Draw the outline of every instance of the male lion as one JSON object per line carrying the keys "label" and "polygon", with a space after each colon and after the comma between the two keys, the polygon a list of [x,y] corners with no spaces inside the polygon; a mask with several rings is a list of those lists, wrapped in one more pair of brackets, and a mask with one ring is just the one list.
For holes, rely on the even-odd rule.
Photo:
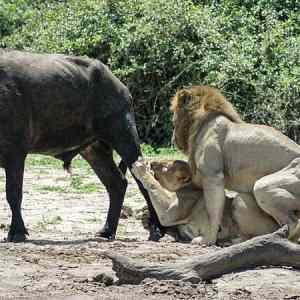
{"label": "male lion", "polygon": [[[161,224],[167,228],[167,232],[174,237],[178,241],[194,241],[198,243],[207,239],[210,231],[210,223],[203,196],[203,190],[192,183],[191,171],[188,163],[178,160],[173,161],[157,161],[151,163],[152,175],[143,162],[139,161],[133,164],[132,170],[135,175],[143,184],[148,191],[152,202]],[[248,239],[252,237],[268,233],[275,231],[279,227],[275,221],[258,207],[254,198],[246,194],[239,194],[235,193],[235,195],[226,194],[226,201],[223,218],[217,238],[218,242],[233,242]]]}
{"label": "male lion", "polygon": [[300,146],[278,131],[268,126],[244,123],[227,99],[216,89],[207,86],[193,86],[177,91],[171,102],[171,110],[173,114],[173,139],[178,148],[188,155],[189,161],[192,171],[193,182],[197,185],[203,187],[204,197],[210,223],[210,231],[204,243],[216,243],[217,235],[222,220],[225,202],[225,195],[224,188],[242,193],[247,193],[255,198],[260,208],[272,217],[281,226],[288,223],[290,230],[289,240],[297,240],[300,235],[300,224],[295,212],[300,210]]}

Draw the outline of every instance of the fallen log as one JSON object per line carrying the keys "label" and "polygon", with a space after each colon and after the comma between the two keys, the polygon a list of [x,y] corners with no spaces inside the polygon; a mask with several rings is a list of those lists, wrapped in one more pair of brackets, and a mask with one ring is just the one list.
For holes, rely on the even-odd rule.
{"label": "fallen log", "polygon": [[138,284],[145,278],[153,278],[161,280],[182,280],[194,283],[215,278],[227,273],[243,270],[260,266],[285,266],[300,269],[300,245],[291,242],[287,239],[288,235],[288,227],[285,226],[273,233],[257,237],[239,244],[235,245],[210,253],[194,257],[184,262],[161,264],[149,264],[136,260],[128,259],[127,257],[115,254],[105,254],[113,261],[113,269],[119,279],[119,283]]}

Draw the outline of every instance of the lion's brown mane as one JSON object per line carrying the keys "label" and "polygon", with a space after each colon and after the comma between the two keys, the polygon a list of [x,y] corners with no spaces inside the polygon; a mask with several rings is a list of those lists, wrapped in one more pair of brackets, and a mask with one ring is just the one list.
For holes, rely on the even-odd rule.
{"label": "lion's brown mane", "polygon": [[175,95],[171,100],[171,104],[170,108],[171,112],[176,113],[178,118],[177,125],[174,129],[176,136],[176,143],[183,152],[190,156],[194,151],[197,146],[195,143],[195,139],[201,128],[206,122],[212,114],[218,114],[223,115],[230,119],[232,122],[239,123],[243,122],[231,103],[224,97],[218,89],[208,86],[191,86],[177,91]]}

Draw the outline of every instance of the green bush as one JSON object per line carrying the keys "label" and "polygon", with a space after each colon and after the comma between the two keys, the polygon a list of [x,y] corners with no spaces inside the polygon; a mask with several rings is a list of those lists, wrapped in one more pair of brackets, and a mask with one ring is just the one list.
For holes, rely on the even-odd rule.
{"label": "green bush", "polygon": [[170,0],[106,0],[31,1],[27,0],[9,1],[1,1],[0,6],[0,42],[2,46],[36,51],[68,53],[78,55],[87,55],[98,58],[108,65],[118,77],[126,83],[133,94],[139,132],[143,141],[153,145],[169,145],[171,130],[169,107],[169,100],[178,88],[192,84],[209,84],[220,88],[233,103],[246,121],[269,124],[278,128],[300,142],[300,3],[295,0],[226,0],[222,1]]}

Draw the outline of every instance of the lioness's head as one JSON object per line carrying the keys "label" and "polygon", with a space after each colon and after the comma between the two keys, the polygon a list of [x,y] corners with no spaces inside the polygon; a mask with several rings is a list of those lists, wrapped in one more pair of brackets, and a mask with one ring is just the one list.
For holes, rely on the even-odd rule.
{"label": "lioness's head", "polygon": [[193,138],[199,130],[203,120],[205,120],[210,113],[218,113],[227,117],[232,121],[238,123],[242,122],[238,114],[228,100],[223,96],[219,90],[209,86],[193,86],[176,91],[175,95],[171,100],[171,104],[170,109],[173,114],[173,141],[180,150],[187,154],[190,153],[193,142]]}
{"label": "lioness's head", "polygon": [[155,179],[159,182],[161,186],[168,190],[172,192],[176,192],[178,190],[191,182],[191,173],[189,165],[185,162],[180,160],[167,160],[165,161],[156,161],[151,163],[151,168],[154,174]]}

